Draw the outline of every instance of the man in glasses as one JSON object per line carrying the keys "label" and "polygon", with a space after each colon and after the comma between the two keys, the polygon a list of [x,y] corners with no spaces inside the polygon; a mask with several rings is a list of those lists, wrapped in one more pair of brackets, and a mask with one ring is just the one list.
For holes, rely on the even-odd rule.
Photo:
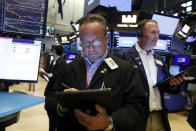
{"label": "man in glasses", "polygon": [[83,17],[80,22],[80,28],[79,32],[80,34],[81,44],[84,53],[81,56],[81,57],[66,65],[59,78],[55,83],[53,87],[54,91],[62,91],[85,90],[98,89],[102,87],[107,88],[111,88],[112,92],[112,105],[110,110],[102,106],[95,103],[94,107],[97,111],[96,115],[87,114],[79,109],[75,109],[72,111],[70,111],[58,104],[58,100],[54,98],[51,94],[46,97],[46,103],[45,107],[47,111],[51,114],[55,116],[53,121],[57,122],[56,124],[56,129],[59,130],[85,131],[90,130],[104,130],[127,131],[141,131],[145,129],[145,125],[147,120],[148,110],[148,104],[145,92],[140,81],[136,68],[132,67],[129,63],[118,58],[114,56],[107,51],[107,45],[108,35],[106,32],[106,21],[102,16],[93,14],[88,15]]}

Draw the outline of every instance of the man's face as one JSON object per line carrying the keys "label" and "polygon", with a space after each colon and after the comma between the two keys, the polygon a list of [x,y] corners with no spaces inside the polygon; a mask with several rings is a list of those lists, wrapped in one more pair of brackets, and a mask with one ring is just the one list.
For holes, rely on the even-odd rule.
{"label": "man's face", "polygon": [[151,50],[155,47],[157,42],[159,38],[159,32],[160,32],[159,28],[157,24],[153,22],[149,22],[147,23],[146,23],[143,29],[142,33],[142,37],[140,39],[142,48],[147,51]]}
{"label": "man's face", "polygon": [[[96,22],[92,22],[94,23],[88,23],[81,25],[80,30],[80,38],[83,50],[83,51],[85,55],[91,62],[95,62],[101,57],[105,54],[107,47],[108,34],[106,35],[104,35],[103,27],[100,23]],[[93,44],[94,42],[94,46]]]}

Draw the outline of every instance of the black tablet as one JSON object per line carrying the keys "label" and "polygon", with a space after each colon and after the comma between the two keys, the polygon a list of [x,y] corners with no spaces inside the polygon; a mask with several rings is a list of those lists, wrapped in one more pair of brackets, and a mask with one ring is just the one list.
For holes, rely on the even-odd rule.
{"label": "black tablet", "polygon": [[111,88],[107,88],[103,89],[94,89],[84,90],[74,91],[60,92],[56,92],[54,93],[57,98],[58,101],[61,106],[68,109],[69,111],[75,109],[73,108],[77,108],[88,114],[95,115],[96,115],[95,103],[96,104],[98,104],[104,107],[109,111],[111,108],[112,95]]}
{"label": "black tablet", "polygon": [[177,74],[169,77],[159,82],[156,82],[158,83],[154,86],[152,87],[157,87],[161,85],[166,83],[167,82],[171,79],[178,76],[183,74],[193,68],[193,66],[191,66],[189,67]]}

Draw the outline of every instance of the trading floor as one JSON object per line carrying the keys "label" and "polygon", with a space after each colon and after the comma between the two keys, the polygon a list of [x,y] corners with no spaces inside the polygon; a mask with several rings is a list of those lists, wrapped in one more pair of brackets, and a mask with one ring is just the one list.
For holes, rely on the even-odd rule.
{"label": "trading floor", "polygon": [[[48,118],[46,112],[44,108],[44,103],[24,110],[23,109],[20,115],[19,122],[10,126],[6,128],[6,131],[48,131]],[[189,125],[186,121],[186,118],[187,112],[183,111],[184,112],[173,113],[169,113],[169,119],[171,126],[172,131],[194,131]],[[43,78],[39,77],[38,81],[39,82],[35,84],[35,91],[33,91],[33,88],[30,92],[29,89],[29,83],[26,83],[16,84],[10,87],[10,91],[18,91],[28,93],[37,96],[43,96],[45,88],[47,83],[46,82]]]}

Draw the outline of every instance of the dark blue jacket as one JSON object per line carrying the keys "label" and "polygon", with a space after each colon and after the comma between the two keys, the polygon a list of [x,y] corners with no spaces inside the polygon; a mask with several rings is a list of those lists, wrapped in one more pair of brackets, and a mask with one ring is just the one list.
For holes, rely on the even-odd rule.
{"label": "dark blue jacket", "polygon": [[[149,88],[147,79],[144,67],[141,59],[135,47],[135,46],[132,47],[128,49],[124,50],[123,50],[116,54],[119,57],[125,60],[130,62],[132,64],[139,69],[142,75],[141,75],[143,79],[144,86],[143,87],[145,88],[146,94],[148,97],[149,99]],[[167,130],[168,131],[172,130],[170,128],[170,127],[168,119],[168,110],[169,109],[165,108],[164,99],[164,92],[170,93],[171,94],[175,94],[179,92],[180,88],[176,87],[172,87],[168,85],[170,84],[168,83],[161,87],[159,87],[159,89],[161,97],[161,104],[163,109],[162,112],[162,116],[165,126]],[[156,53],[154,53],[154,57],[156,65],[158,69],[157,79],[157,83],[158,82],[164,79],[170,75],[168,69],[167,65],[164,62],[161,56],[160,56]],[[160,65],[160,64],[156,62],[157,60],[162,62],[163,64],[164,65]]]}

